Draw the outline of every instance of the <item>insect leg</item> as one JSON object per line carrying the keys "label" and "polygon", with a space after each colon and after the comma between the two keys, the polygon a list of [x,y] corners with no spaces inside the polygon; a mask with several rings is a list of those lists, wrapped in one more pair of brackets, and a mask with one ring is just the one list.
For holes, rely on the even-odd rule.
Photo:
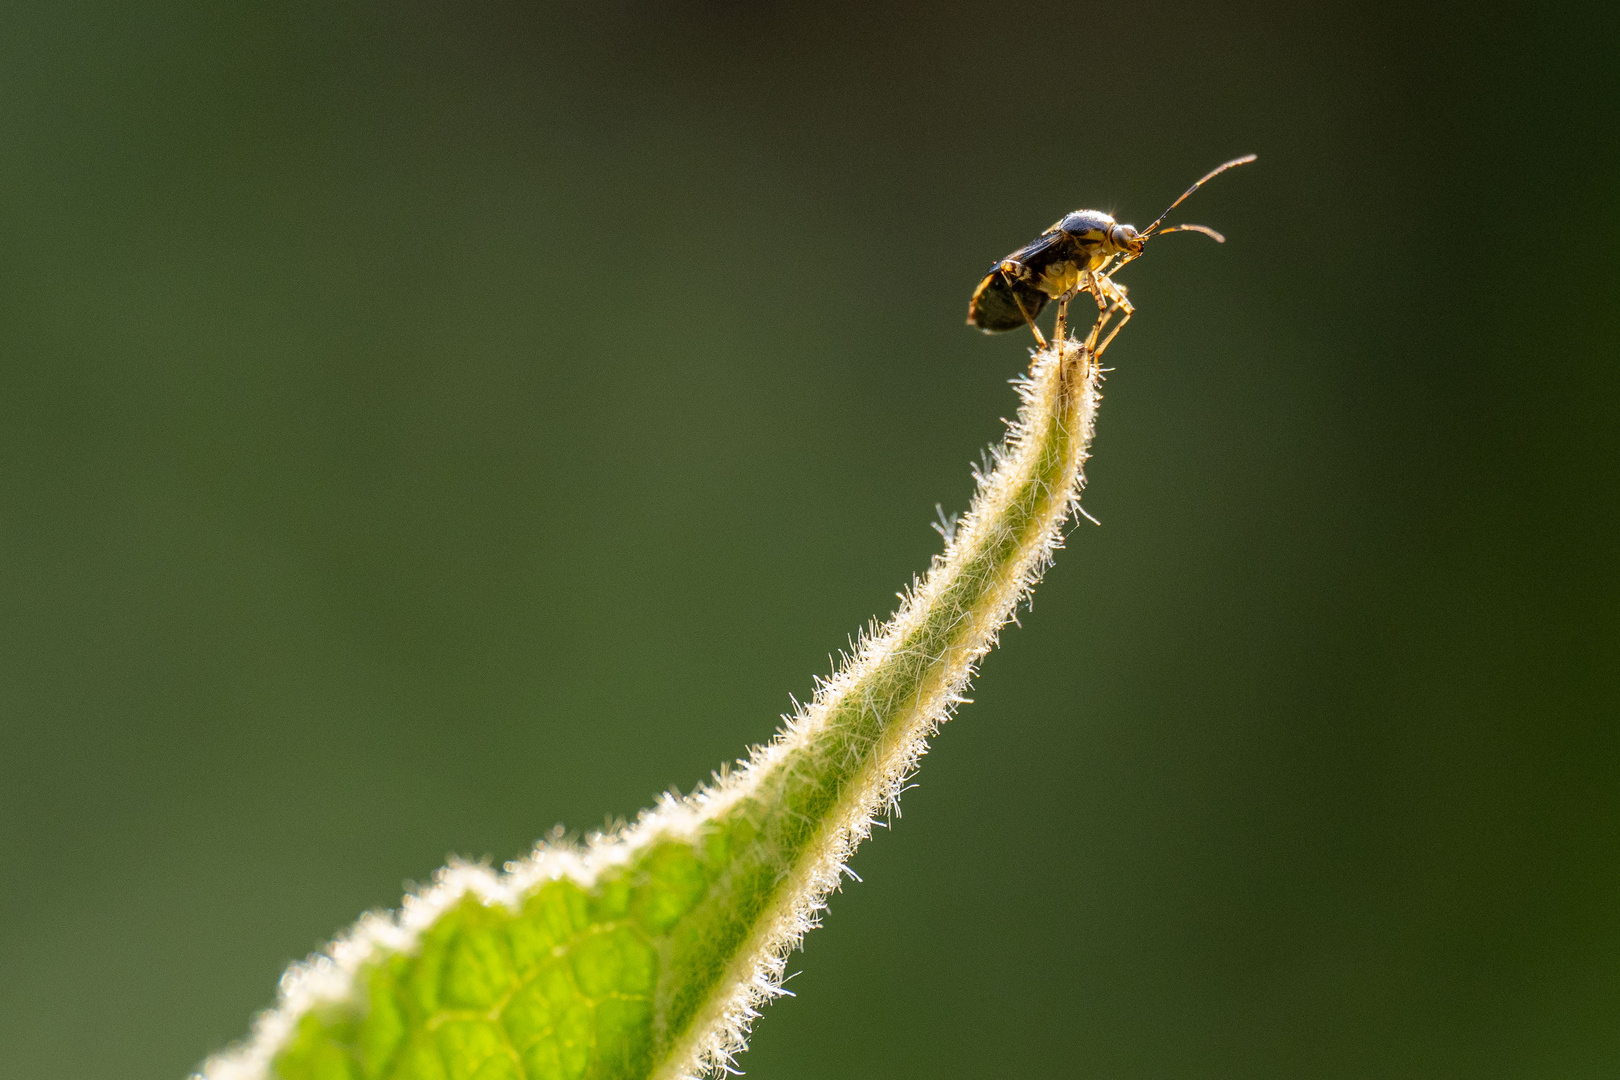
{"label": "insect leg", "polygon": [[1090,271],[1086,276],[1084,288],[1092,293],[1098,305],[1098,316],[1085,340],[1085,345],[1088,351],[1094,351],[1098,336],[1112,314],[1105,297],[1107,287],[1113,284],[1103,271]]}
{"label": "insect leg", "polygon": [[1105,301],[1106,283],[1112,284],[1103,269],[1090,272],[1085,288],[1093,294],[1098,306],[1100,318],[1107,312],[1107,305]]}
{"label": "insect leg", "polygon": [[1107,312],[1101,313],[1088,333],[1084,343],[1087,350],[1095,355],[1101,351],[1097,348],[1098,336],[1115,309],[1111,308]]}
{"label": "insect leg", "polygon": [[1106,302],[1107,306],[1094,325],[1086,340],[1087,347],[1094,350],[1094,356],[1105,349],[1124,321],[1115,326],[1101,346],[1097,346],[1098,338],[1115,313],[1125,310],[1127,320],[1133,310],[1126,296],[1126,288],[1114,282],[1104,271],[1093,272],[1093,283],[1100,306]]}
{"label": "insect leg", "polygon": [[1128,299],[1124,287],[1114,283],[1110,278],[1102,277],[1114,303],[1110,311],[1123,311],[1123,317],[1112,328],[1107,336],[1093,352],[1093,356],[1100,356],[1107,348],[1134,313],[1134,308]]}
{"label": "insect leg", "polygon": [[1060,341],[1067,340],[1067,326],[1068,304],[1083,290],[1083,284],[1077,284],[1076,286],[1068,290],[1058,298],[1058,307],[1056,339]]}
{"label": "insect leg", "polygon": [[1134,312],[1127,311],[1121,319],[1112,329],[1108,335],[1097,348],[1093,352],[1093,356],[1100,356],[1107,348],[1117,334],[1128,322]]}
{"label": "insect leg", "polygon": [[999,270],[1009,287],[1010,294],[1021,313],[1025,318],[1040,348],[1044,348],[1048,345],[1040,330],[1024,305],[1018,294],[1011,277],[1003,265]]}

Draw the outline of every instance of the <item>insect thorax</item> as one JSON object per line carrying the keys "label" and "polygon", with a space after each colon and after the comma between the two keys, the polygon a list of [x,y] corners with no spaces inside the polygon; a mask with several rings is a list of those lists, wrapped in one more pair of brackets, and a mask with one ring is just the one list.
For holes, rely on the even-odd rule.
{"label": "insect thorax", "polygon": [[1077,210],[1066,215],[1052,227],[1074,236],[1095,234],[1105,239],[1117,222],[1112,216],[1104,212],[1096,210]]}
{"label": "insect thorax", "polygon": [[1047,295],[1056,298],[1079,287],[1082,267],[1073,261],[1065,260],[1042,268],[1035,283]]}
{"label": "insect thorax", "polygon": [[1082,275],[1100,268],[1116,250],[1109,236],[1115,224],[1112,217],[1099,211],[1077,211],[1062,218],[1046,235],[1061,234],[1059,242],[1052,244],[1030,262],[1024,277],[1048,295],[1054,298],[1077,289],[1082,283]]}

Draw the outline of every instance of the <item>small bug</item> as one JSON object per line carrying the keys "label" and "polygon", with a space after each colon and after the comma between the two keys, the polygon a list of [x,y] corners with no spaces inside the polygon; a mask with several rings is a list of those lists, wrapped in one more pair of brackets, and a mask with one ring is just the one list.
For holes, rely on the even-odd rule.
{"label": "small bug", "polygon": [[[1061,341],[1066,336],[1067,303],[1080,291],[1092,292],[1100,314],[1085,342],[1094,355],[1100,355],[1134,313],[1124,287],[1113,281],[1111,275],[1143,253],[1148,238],[1180,231],[1198,232],[1224,243],[1224,236],[1207,226],[1188,224],[1159,228],[1167,215],[1204,184],[1226,170],[1256,160],[1257,155],[1251,154],[1224,163],[1197,181],[1144,230],[1116,222],[1110,214],[1095,210],[1078,210],[1064,216],[1034,240],[995,263],[973,292],[966,322],[988,333],[1002,332],[1028,325],[1042,348],[1047,343],[1034,321],[1051,299],[1059,304],[1054,336]],[[1096,339],[1116,311],[1124,315],[1099,346]]]}

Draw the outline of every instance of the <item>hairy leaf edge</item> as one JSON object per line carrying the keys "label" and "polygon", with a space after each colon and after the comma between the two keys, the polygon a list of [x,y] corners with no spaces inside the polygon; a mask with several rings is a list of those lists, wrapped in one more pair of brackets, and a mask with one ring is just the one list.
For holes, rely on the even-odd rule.
{"label": "hairy leaf edge", "polygon": [[1022,404],[1001,445],[991,448],[987,469],[975,469],[976,490],[972,503],[921,581],[915,580],[889,622],[863,632],[830,680],[819,681],[812,702],[798,707],[771,741],[751,749],[748,759],[685,797],[667,793],[633,823],[569,843],[558,829],[523,859],[507,862],[500,873],[483,864],[453,861],[435,874],[431,884],[406,895],[398,912],[369,911],[321,952],[290,966],[279,981],[277,1006],[258,1014],[248,1039],[209,1059],[192,1080],[267,1080],[271,1063],[308,1011],[351,999],[359,972],[386,955],[413,953],[428,928],[467,896],[516,911],[526,896],[548,882],[566,878],[588,888],[607,870],[624,865],[658,839],[695,837],[703,825],[740,800],[757,794],[759,780],[814,745],[829,712],[895,654],[895,649],[928,619],[961,569],[1006,535],[1005,517],[1046,456],[1061,450],[1063,459],[1044,510],[964,616],[972,621],[957,646],[932,662],[908,709],[887,719],[880,746],[788,876],[789,884],[730,964],[725,978],[653,1073],[654,1080],[687,1080],[731,1069],[763,1004],[780,993],[788,955],[817,924],[827,897],[847,872],[846,861],[885,810],[891,814],[930,737],[952,715],[980,660],[1061,547],[1063,526],[1077,509],[1100,396],[1101,372],[1082,346],[1072,341],[1037,352],[1029,374],[1013,380]]}

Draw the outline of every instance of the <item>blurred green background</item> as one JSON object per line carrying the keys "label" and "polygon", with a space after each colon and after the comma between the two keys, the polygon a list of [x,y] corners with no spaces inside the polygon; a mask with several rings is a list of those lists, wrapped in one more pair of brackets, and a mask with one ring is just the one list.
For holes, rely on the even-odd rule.
{"label": "blurred green background", "polygon": [[588,830],[739,755],[938,548],[933,505],[965,506],[970,460],[1000,432],[1028,341],[966,330],[965,300],[984,266],[1071,208],[1095,205],[1142,225],[1203,170],[1243,151],[1262,155],[1187,206],[1232,241],[1169,240],[1124,275],[1141,314],[1115,345],[1083,525],[928,760],[899,823],[870,842],[796,966],[795,997],[770,1008],[742,1065],[755,1077],[1612,1077],[1620,1074],[1620,378],[1617,374],[1617,58],[1611,34],[1575,7],[1178,5],[609,3],[600,5],[17,2],[0,12],[0,1070],[0,1076],[173,1079],[245,1030],[284,966],[455,853],[508,860],[557,822]]}

